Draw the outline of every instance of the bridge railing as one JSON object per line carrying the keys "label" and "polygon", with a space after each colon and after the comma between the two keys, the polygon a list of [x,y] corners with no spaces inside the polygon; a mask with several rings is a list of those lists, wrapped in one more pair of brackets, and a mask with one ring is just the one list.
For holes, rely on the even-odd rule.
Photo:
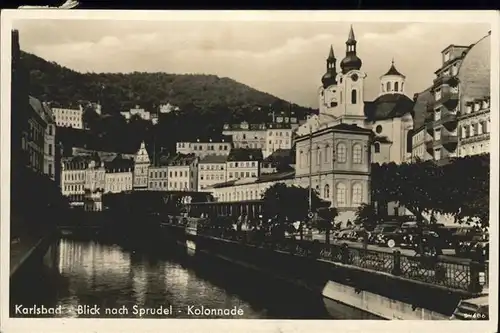
{"label": "bridge railing", "polygon": [[488,263],[480,263],[465,259],[455,260],[440,256],[436,257],[409,255],[402,254],[398,249],[393,252],[385,252],[368,249],[350,247],[346,244],[327,244],[316,241],[302,240],[274,237],[253,231],[240,231],[211,228],[205,228],[198,231],[198,235],[219,238],[244,244],[288,253],[294,255],[306,257],[338,263],[390,274],[400,277],[450,288],[462,290],[479,294],[488,283]]}

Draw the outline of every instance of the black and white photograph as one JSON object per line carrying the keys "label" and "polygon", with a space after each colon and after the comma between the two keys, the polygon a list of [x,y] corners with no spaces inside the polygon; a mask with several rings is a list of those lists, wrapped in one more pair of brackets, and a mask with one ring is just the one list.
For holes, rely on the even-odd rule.
{"label": "black and white photograph", "polygon": [[2,12],[1,214],[2,266],[1,330],[23,332],[28,328],[93,329],[94,322],[137,331],[144,323],[162,330],[296,332],[315,330],[412,331],[411,327],[393,321],[416,321],[415,331],[494,332],[498,321],[498,91],[499,53],[498,12],[388,12],[182,11],[178,12],[19,10]]}

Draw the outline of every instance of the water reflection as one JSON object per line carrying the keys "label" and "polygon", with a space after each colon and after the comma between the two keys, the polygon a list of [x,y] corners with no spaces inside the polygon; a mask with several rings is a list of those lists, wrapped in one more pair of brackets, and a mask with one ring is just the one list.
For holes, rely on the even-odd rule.
{"label": "water reflection", "polygon": [[[103,244],[93,241],[82,241],[62,239],[50,248],[45,257],[42,281],[53,281],[41,285],[35,277],[23,283],[29,284],[33,291],[28,298],[19,296],[21,292],[13,292],[14,303],[37,304],[48,306],[62,306],[62,317],[120,317],[120,315],[105,315],[104,308],[119,308],[123,306],[131,310],[134,305],[145,308],[169,307],[171,304],[175,311],[172,317],[189,318],[194,317],[187,312],[187,306],[202,306],[219,309],[236,307],[242,309],[244,314],[234,318],[310,318],[312,312],[314,318],[324,318],[323,309],[316,309],[292,290],[281,290],[271,283],[249,276],[248,272],[238,273],[232,268],[204,258],[201,264],[193,258],[172,248],[161,250],[162,255],[142,249],[125,249],[116,245]],[[96,305],[102,310],[99,316],[82,314],[77,311],[84,305],[92,306]],[[130,312],[124,317],[138,317]],[[308,310],[297,311],[302,306]],[[278,305],[284,303],[290,306]]]}

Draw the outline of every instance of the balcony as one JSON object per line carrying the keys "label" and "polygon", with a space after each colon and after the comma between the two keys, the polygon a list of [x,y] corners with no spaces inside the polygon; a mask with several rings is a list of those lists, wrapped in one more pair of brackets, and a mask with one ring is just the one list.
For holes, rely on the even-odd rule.
{"label": "balcony", "polygon": [[431,155],[433,155],[434,147],[434,142],[432,139],[425,142],[426,151]]}
{"label": "balcony", "polygon": [[429,133],[432,137],[434,130],[434,122],[432,121],[428,121],[428,123],[427,121],[425,125],[426,127],[427,133]]}
{"label": "balcony", "polygon": [[458,122],[458,120],[457,113],[444,109],[440,120],[441,124],[449,131],[453,131],[457,128]]}
{"label": "balcony", "polygon": [[437,91],[435,91],[434,96],[435,96],[436,104],[441,104],[445,106],[448,110],[452,110],[455,109],[458,104],[459,98],[459,90],[458,85],[456,86],[441,86],[441,88]]}
{"label": "balcony", "polygon": [[447,75],[442,75],[434,79],[433,83],[433,87],[437,88],[445,85],[448,86],[458,86],[458,80],[456,77],[449,74],[445,74]]}

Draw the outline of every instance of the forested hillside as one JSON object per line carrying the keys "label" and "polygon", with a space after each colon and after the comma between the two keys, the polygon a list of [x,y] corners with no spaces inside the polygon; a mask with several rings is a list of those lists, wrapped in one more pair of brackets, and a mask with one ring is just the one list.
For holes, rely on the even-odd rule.
{"label": "forested hillside", "polygon": [[[84,145],[101,149],[134,150],[143,139],[150,142],[154,139],[156,147],[163,147],[172,150],[176,140],[193,140],[201,136],[214,136],[221,133],[223,123],[235,123],[245,120],[251,122],[268,122],[270,112],[293,112],[299,119],[314,111],[288,102],[235,81],[229,78],[220,78],[214,75],[184,75],[161,73],[80,73],[28,53],[21,52],[22,65],[29,75],[29,91],[32,96],[61,107],[74,107],[81,101],[101,102],[104,117],[92,121],[91,132],[84,135],[77,134],[72,130],[60,130],[66,148],[75,145]],[[180,111],[160,115],[160,121],[157,126],[153,126],[136,118],[127,125],[119,113],[137,105],[150,111],[167,102],[180,108]]]}

